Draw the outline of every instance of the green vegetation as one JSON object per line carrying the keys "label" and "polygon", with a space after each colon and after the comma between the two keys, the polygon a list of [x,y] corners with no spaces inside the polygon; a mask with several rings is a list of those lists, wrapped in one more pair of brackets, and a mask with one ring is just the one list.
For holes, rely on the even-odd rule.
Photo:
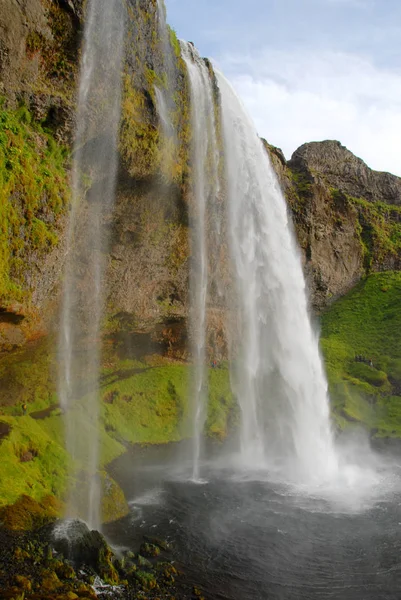
{"label": "green vegetation", "polygon": [[[163,366],[150,367],[137,361],[124,361],[125,377],[116,379],[112,372],[109,376],[110,382],[106,383],[102,389],[103,404],[102,411],[102,420],[109,435],[113,438],[132,443],[165,443],[180,440],[191,435],[190,407],[188,402],[189,390],[190,366],[183,364],[167,364]],[[229,424],[235,421],[235,406],[230,387],[228,370],[226,366],[215,369],[209,369],[209,404],[205,432],[207,436],[221,440],[228,435]]]}
{"label": "green vegetation", "polygon": [[181,49],[179,41],[176,34],[175,30],[168,25],[167,25],[171,47],[173,48],[176,58],[180,58],[181,54]]}
{"label": "green vegetation", "polygon": [[359,227],[357,231],[363,248],[364,256],[364,267],[368,273],[376,266],[385,264],[386,260],[392,260],[401,256],[401,207],[380,202],[370,202],[361,198],[355,198],[345,194],[336,189],[332,189],[331,193],[334,200],[340,200],[346,202],[353,207],[357,212],[359,223]]}
{"label": "green vegetation", "polygon": [[221,365],[219,368],[209,369],[209,398],[208,413],[205,428],[207,436],[221,441],[226,438],[230,430],[238,424],[238,408],[231,390],[228,365]]}
{"label": "green vegetation", "polygon": [[[58,407],[54,379],[55,370],[54,359],[46,343],[39,343],[33,346],[2,357],[0,364],[0,462],[1,466],[0,489],[0,506],[12,504],[25,494],[38,502],[51,495],[64,500],[71,466],[76,471],[70,484],[76,482],[77,498],[89,465],[71,461],[65,449],[65,417]],[[109,350],[102,374],[100,394],[101,403],[100,422],[101,471],[100,475],[104,492],[102,509],[104,522],[112,520],[117,513],[123,515],[126,511],[126,502],[120,489],[104,470],[108,464],[125,452],[125,443],[142,444],[161,444],[180,440],[191,435],[189,392],[190,366],[184,363],[172,362],[159,356],[151,356],[143,360],[120,359]],[[230,426],[236,422],[236,411],[229,384],[229,375],[226,365],[209,370],[209,387],[210,401],[205,429],[206,436],[221,440],[227,436]],[[78,398],[68,417],[93,428],[92,415],[88,413],[87,397]],[[27,404],[27,414],[23,415],[22,403]],[[77,439],[78,443],[86,443],[85,439]]]}
{"label": "green vegetation", "polygon": [[400,299],[401,295],[401,273],[396,272],[374,273],[364,280],[346,296],[329,308],[322,317],[322,336],[321,343],[326,365],[335,419],[340,426],[345,426],[354,421],[361,421],[379,437],[401,437],[401,337],[399,333],[401,325]]}
{"label": "green vegetation", "polygon": [[35,30],[28,33],[26,40],[26,49],[27,57],[31,59],[39,58],[41,75],[40,80],[36,84],[37,88],[45,89],[57,93],[62,88],[70,94],[73,90],[77,68],[76,53],[76,28],[68,12],[51,0],[41,0],[46,7],[48,22],[53,36],[46,36]]}
{"label": "green vegetation", "polygon": [[0,489],[0,505],[12,504],[22,495],[27,495],[38,501],[42,501],[45,496],[52,495],[62,498],[65,492],[66,479],[69,463],[68,453],[46,433],[39,423],[28,416],[20,417],[2,416],[0,420],[0,424],[5,424],[11,427],[10,433],[0,443],[0,462],[1,466]]}
{"label": "green vegetation", "polygon": [[102,420],[107,428],[110,435],[132,443],[163,443],[180,440],[186,435],[188,414],[187,397],[187,368],[183,365],[173,365],[149,368],[142,364],[139,369],[134,367],[131,375],[115,381],[111,374],[111,382],[102,388],[103,405],[102,410]]}
{"label": "green vegetation", "polygon": [[0,302],[4,303],[15,300],[26,300],[24,274],[29,254],[41,255],[57,243],[57,219],[64,210],[68,197],[67,175],[65,170],[66,150],[58,146],[51,135],[43,130],[38,124],[33,124],[30,112],[23,106],[14,112],[0,107]]}
{"label": "green vegetation", "polygon": [[10,353],[3,353],[0,357],[0,414],[13,415],[22,415],[22,404],[26,402],[29,412],[44,410],[57,402],[55,380],[56,368],[55,357],[50,351],[50,340],[32,343],[26,347]]}
{"label": "green vegetation", "polygon": [[41,527],[59,517],[62,511],[62,504],[53,496],[47,496],[40,502],[35,501],[32,497],[25,495],[21,495],[15,503],[11,504],[0,509],[0,519],[2,523],[8,530],[17,531],[30,531]]}

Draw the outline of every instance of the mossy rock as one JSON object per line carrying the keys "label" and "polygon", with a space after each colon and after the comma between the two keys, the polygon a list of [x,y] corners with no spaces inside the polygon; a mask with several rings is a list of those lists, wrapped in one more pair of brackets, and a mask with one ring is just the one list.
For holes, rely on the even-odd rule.
{"label": "mossy rock", "polygon": [[146,557],[156,557],[160,555],[161,551],[159,546],[151,543],[146,542],[141,545],[140,550],[140,554]]}
{"label": "mossy rock", "polygon": [[25,600],[25,592],[17,587],[11,587],[6,590],[2,591],[1,592],[1,599],[4,600]]}
{"label": "mossy rock", "polygon": [[146,571],[139,570],[134,573],[135,578],[145,590],[154,590],[157,586],[157,581],[155,576],[153,573]]}
{"label": "mossy rock", "polygon": [[55,572],[50,569],[44,569],[41,574],[40,579],[40,589],[43,591],[54,592],[62,587],[62,583]]}
{"label": "mossy rock", "polygon": [[152,567],[152,563],[145,557],[140,554],[138,554],[137,557],[137,562],[139,567],[147,568],[151,568]]}
{"label": "mossy rock", "polygon": [[101,472],[102,482],[102,490],[101,509],[102,523],[109,523],[117,520],[129,514],[129,507],[123,491],[120,487],[106,472]]}
{"label": "mossy rock", "polygon": [[62,511],[62,504],[55,498],[50,496],[45,498],[41,503],[37,502],[29,496],[23,495],[12,505],[7,506],[0,509],[0,520],[5,528],[15,531],[23,531],[37,529],[50,522],[55,521]]}
{"label": "mossy rock", "polygon": [[90,567],[108,584],[115,585],[119,583],[119,576],[117,571],[113,564],[114,554],[104,538],[99,531],[90,531],[84,522],[78,520],[69,523],[65,535],[56,534],[54,541],[54,547],[68,559],[78,566],[83,565]]}
{"label": "mossy rock", "polygon": [[32,582],[29,578],[22,575],[16,575],[14,579],[15,585],[22,590],[26,592],[30,592],[32,589]]}

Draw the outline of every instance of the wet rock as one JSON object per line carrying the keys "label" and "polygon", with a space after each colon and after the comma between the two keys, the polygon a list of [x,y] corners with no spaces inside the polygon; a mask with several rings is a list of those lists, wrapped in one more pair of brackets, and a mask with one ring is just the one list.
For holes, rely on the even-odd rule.
{"label": "wet rock", "polygon": [[157,584],[157,581],[153,573],[146,571],[139,570],[134,573],[134,575],[135,579],[139,582],[144,589],[152,590],[152,589],[156,588]]}
{"label": "wet rock", "polygon": [[151,568],[152,566],[151,562],[146,558],[140,554],[138,554],[137,558],[137,562],[140,567]]}
{"label": "wet rock", "polygon": [[86,565],[93,568],[106,582],[114,585],[119,582],[119,576],[112,562],[114,555],[103,536],[97,530],[90,531],[87,526],[83,522],[76,520],[66,524],[63,531],[62,524],[56,532],[54,543],[56,550],[72,561],[77,565]]}
{"label": "wet rock", "polygon": [[53,592],[60,588],[62,584],[60,580],[55,572],[49,569],[42,570],[40,586],[43,591]]}
{"label": "wet rock", "polygon": [[24,600],[25,598],[25,592],[16,587],[13,587],[1,592],[1,598],[4,600]]}
{"label": "wet rock", "polygon": [[24,576],[20,575],[16,575],[14,578],[15,585],[19,588],[24,591],[29,592],[32,590],[32,583],[30,579]]}
{"label": "wet rock", "polygon": [[147,536],[145,535],[143,538],[145,543],[146,543],[152,546],[156,546],[160,549],[166,551],[170,550],[171,548],[169,542],[160,538]]}
{"label": "wet rock", "polygon": [[151,543],[146,542],[141,545],[140,550],[140,554],[147,557],[156,557],[160,555],[161,551],[161,550],[159,546],[152,543]]}

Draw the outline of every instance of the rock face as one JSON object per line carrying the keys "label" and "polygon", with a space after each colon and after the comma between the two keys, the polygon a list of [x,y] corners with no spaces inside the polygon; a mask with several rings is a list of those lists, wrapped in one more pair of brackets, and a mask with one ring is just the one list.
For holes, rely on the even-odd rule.
{"label": "rock face", "polygon": [[302,258],[313,307],[319,311],[335,298],[344,294],[356,284],[363,275],[369,272],[401,268],[401,246],[397,240],[400,233],[401,179],[391,174],[372,171],[358,158],[336,141],[306,143],[297,149],[288,164],[281,150],[265,144],[288,201],[302,254]]}
{"label": "rock face", "polygon": [[401,205],[401,179],[389,173],[373,171],[361,159],[357,157],[339,142],[328,140],[329,141],[306,143],[296,150],[288,164],[289,168],[293,171],[307,172],[312,175],[315,171],[324,179],[327,186],[338,189],[351,196],[368,200],[373,202],[377,201],[386,203],[390,205]]}
{"label": "rock face", "polygon": [[0,190],[0,349],[9,349],[22,344],[27,340],[46,331],[50,316],[57,310],[54,293],[60,281],[60,274],[65,255],[64,236],[68,198],[69,161],[67,148],[72,142],[78,59],[81,37],[82,0],[55,2],[49,0],[4,0],[1,5],[0,18]]}
{"label": "rock face", "polygon": [[[188,215],[191,198],[190,142],[192,137],[188,78],[174,31],[166,29],[170,60],[166,61],[166,40],[161,39],[160,21],[155,0],[131,0],[127,1],[126,48],[123,75],[123,94],[119,152],[119,172],[115,212],[103,223],[111,239],[105,275],[105,328],[109,333],[129,329],[151,336],[173,356],[186,357],[190,235]],[[68,186],[84,2],[80,0],[3,0],[0,18],[0,96],[4,96],[0,132],[6,133],[5,162],[14,160],[14,145],[27,157],[0,173],[1,188],[0,201],[6,208],[4,221],[0,221],[0,298],[0,349],[11,349],[36,336],[57,329],[63,268],[66,252],[65,235],[68,212]],[[348,291],[366,272],[401,268],[398,228],[400,223],[401,179],[371,170],[337,141],[303,144],[288,163],[280,151],[265,143],[288,200],[301,250],[313,306],[319,310],[336,297]],[[222,243],[218,253],[211,252],[208,344],[222,358],[226,352],[224,328],[227,307],[219,286],[230,290],[228,260]],[[176,140],[166,139],[158,112],[155,87],[170,94],[169,116],[175,126]],[[83,201],[81,235],[89,228]],[[92,180],[88,192],[88,202],[101,182]],[[85,276],[85,261],[81,261],[83,291],[90,285]],[[219,210],[224,215],[226,199],[222,191]],[[92,308],[83,304],[80,308],[83,314]],[[9,177],[22,171],[26,177]],[[215,89],[216,108],[220,100]],[[221,270],[213,262],[225,264]],[[19,136],[12,137],[16,126]],[[41,159],[35,163],[35,152]]]}

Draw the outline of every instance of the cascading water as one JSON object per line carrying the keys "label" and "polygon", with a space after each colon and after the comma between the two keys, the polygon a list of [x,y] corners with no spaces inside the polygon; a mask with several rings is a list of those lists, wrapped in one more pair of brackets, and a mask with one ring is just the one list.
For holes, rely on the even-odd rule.
{"label": "cascading water", "polygon": [[232,372],[233,388],[242,410],[241,446],[243,459],[246,465],[255,468],[273,463],[285,462],[292,475],[305,481],[330,477],[337,471],[337,462],[330,422],[327,385],[320,355],[317,337],[314,333],[309,319],[304,279],[300,260],[282,192],[265,149],[235,92],[222,75],[217,75],[222,98],[222,110],[228,189],[229,232],[236,291],[235,308],[239,326],[232,338],[236,339]]}
{"label": "cascading water", "polygon": [[163,154],[162,167],[164,175],[167,179],[171,177],[171,169],[173,161],[173,155],[177,145],[177,135],[170,116],[175,109],[175,104],[173,96],[176,75],[168,27],[166,20],[166,12],[163,0],[157,0],[157,17],[159,41],[159,45],[161,52],[164,77],[164,81],[159,84],[154,86],[158,114],[160,119],[163,136],[163,143],[162,150]]}
{"label": "cascading water", "polygon": [[102,283],[104,268],[104,257],[107,251],[108,239],[105,223],[111,212],[114,201],[117,166],[117,137],[120,118],[121,96],[121,73],[124,44],[125,12],[123,0],[88,0],[87,13],[80,79],[75,146],[72,180],[72,200],[68,236],[68,250],[65,272],[59,346],[59,371],[58,392],[66,423],[66,446],[77,467],[83,475],[70,491],[67,516],[80,516],[92,527],[100,527],[100,482],[97,474],[99,458],[98,421],[98,401],[100,350],[100,323],[102,311]]}
{"label": "cascading water", "polygon": [[218,192],[218,182],[215,159],[217,152],[217,143],[212,84],[210,74],[205,62],[192,45],[182,42],[182,54],[187,67],[191,87],[192,157],[193,202],[191,203],[192,257],[190,280],[191,307],[190,324],[192,342],[192,353],[194,364],[194,373],[192,393],[194,411],[193,428],[193,480],[199,480],[200,473],[201,440],[206,417],[207,384],[205,374],[206,348],[206,309],[208,286],[208,255],[206,229],[207,223],[207,206],[209,202],[213,203]]}

